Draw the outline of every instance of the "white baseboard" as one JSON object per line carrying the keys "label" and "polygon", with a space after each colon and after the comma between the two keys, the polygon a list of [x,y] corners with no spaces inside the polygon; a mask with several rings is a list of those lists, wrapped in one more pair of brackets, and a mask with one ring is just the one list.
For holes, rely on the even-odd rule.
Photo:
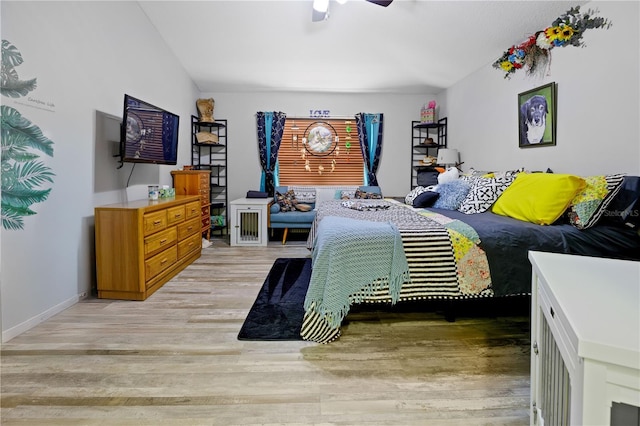
{"label": "white baseboard", "polygon": [[25,332],[75,304],[80,300],[86,297],[86,293],[82,293],[62,302],[31,318],[7,330],[2,331],[2,343],[6,343],[13,338]]}

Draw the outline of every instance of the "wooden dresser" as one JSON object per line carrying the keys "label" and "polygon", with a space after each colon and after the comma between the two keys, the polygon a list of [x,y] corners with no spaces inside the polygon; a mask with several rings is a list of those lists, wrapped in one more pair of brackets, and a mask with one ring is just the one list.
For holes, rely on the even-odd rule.
{"label": "wooden dresser", "polygon": [[210,239],[211,212],[210,211],[210,179],[211,171],[199,170],[185,170],[183,171],[172,171],[173,183],[176,195],[199,195],[201,202],[201,220],[202,234],[207,240]]}
{"label": "wooden dresser", "polygon": [[175,196],[175,198],[161,199],[152,201],[147,199],[95,207],[95,221],[97,284],[99,298],[135,300],[145,300],[165,283],[201,255],[201,201],[199,196]]}

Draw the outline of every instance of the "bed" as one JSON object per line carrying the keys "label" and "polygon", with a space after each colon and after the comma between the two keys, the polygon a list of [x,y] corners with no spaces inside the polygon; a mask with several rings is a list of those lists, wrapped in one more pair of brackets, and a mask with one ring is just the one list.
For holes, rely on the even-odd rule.
{"label": "bed", "polygon": [[[410,278],[403,280],[397,295],[390,290],[386,277],[362,285],[362,290],[349,293],[346,305],[365,303],[391,303],[432,299],[451,300],[529,295],[531,286],[531,266],[527,257],[529,250],[640,260],[640,237],[637,230],[611,220],[604,220],[589,229],[579,229],[568,223],[543,226],[495,214],[490,211],[474,214],[465,214],[458,211],[429,208],[415,208],[393,199],[387,199],[378,202],[368,201],[346,202],[342,200],[332,200],[318,206],[316,218],[310,230],[307,245],[315,257],[324,234],[322,222],[326,217],[329,221],[351,220],[356,224],[371,222],[392,224],[401,238]],[[303,339],[323,343],[331,342],[340,336],[340,321],[348,314],[348,308],[337,312],[322,306],[323,300],[334,296],[333,290],[324,280],[318,281],[312,274],[310,286],[316,297],[305,300],[305,313],[301,334]],[[363,227],[350,229],[331,236],[328,241],[323,241],[321,250],[333,251],[341,245],[343,239],[361,235]],[[344,265],[359,265],[359,260],[366,256],[361,253],[335,266],[339,274],[349,276],[351,267]],[[630,197],[628,190],[623,204],[611,203],[617,210],[627,205]],[[635,187],[631,193],[637,190],[638,180],[634,180]]]}

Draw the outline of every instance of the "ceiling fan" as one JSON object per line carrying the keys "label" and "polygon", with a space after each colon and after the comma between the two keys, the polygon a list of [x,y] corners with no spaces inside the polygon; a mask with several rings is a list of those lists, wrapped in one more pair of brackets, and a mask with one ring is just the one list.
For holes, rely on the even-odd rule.
{"label": "ceiling fan", "polygon": [[[313,0],[312,21],[315,22],[327,20],[329,16],[329,0]],[[389,6],[393,0],[365,0],[365,1],[385,7]],[[348,0],[337,0],[339,4],[344,4]]]}

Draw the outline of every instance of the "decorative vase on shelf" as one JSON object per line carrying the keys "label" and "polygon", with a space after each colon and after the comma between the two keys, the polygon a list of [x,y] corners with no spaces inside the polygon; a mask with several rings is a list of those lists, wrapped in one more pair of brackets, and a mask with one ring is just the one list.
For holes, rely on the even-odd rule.
{"label": "decorative vase on shelf", "polygon": [[197,99],[196,104],[198,110],[199,116],[199,122],[205,122],[214,123],[214,105],[215,103],[213,97],[208,99]]}

